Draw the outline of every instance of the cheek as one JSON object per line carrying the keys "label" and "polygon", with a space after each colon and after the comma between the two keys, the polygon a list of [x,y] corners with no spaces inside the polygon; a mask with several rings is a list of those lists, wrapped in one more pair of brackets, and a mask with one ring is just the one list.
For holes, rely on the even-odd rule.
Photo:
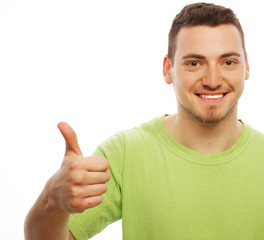
{"label": "cheek", "polygon": [[192,81],[188,78],[184,77],[186,78],[178,78],[173,82],[174,90],[176,97],[180,103],[181,102],[182,104],[186,104],[191,101],[191,96],[193,96],[189,93],[192,92],[193,86],[193,81]]}
{"label": "cheek", "polygon": [[191,74],[185,73],[183,77],[183,75],[177,75],[174,82],[174,87],[175,91],[179,94],[185,94],[185,95],[191,92],[192,92],[196,85],[197,81],[197,76],[195,79],[193,75],[194,74]]}
{"label": "cheek", "polygon": [[192,99],[194,90],[197,89],[201,78],[203,74],[203,72],[201,71],[192,72],[186,71],[183,67],[179,66],[175,69],[173,76],[173,84],[175,93],[177,97],[183,100],[183,99],[187,99],[187,101]]}
{"label": "cheek", "polygon": [[232,87],[234,91],[243,91],[244,88],[245,76],[244,74],[241,74],[241,72],[236,73],[234,72],[235,73],[231,74],[227,77],[225,78],[228,80],[228,84]]}
{"label": "cheek", "polygon": [[242,93],[243,93],[245,80],[243,80],[239,82],[237,88],[239,89],[240,97]]}

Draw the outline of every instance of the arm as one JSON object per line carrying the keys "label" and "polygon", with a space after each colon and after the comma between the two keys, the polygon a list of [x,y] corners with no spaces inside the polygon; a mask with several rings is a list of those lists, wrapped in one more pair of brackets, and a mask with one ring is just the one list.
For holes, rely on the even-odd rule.
{"label": "arm", "polygon": [[69,230],[69,239],[67,240],[77,240],[75,238]]}
{"label": "arm", "polygon": [[[47,205],[47,208],[41,203],[42,193],[39,198],[29,213],[27,218],[25,222],[25,226],[27,225],[31,226],[31,231],[27,229],[25,227],[25,239],[34,239],[34,236],[37,235],[42,236],[43,239],[53,239],[51,238],[57,239],[72,240],[76,240],[74,236],[72,234],[68,229],[68,222],[69,216],[66,212],[66,214],[62,211],[61,211],[56,214],[56,212],[54,211],[47,211],[51,214],[46,214],[47,215],[47,219],[42,219],[41,215],[45,215],[45,213],[45,212],[40,215],[38,215],[38,210],[34,210],[37,209],[45,209],[49,208]],[[34,226],[34,221],[33,223],[27,222],[31,220],[29,219],[37,219],[42,220],[41,223],[40,222]],[[52,229],[61,229],[61,233],[60,231],[57,235],[52,235],[52,238],[48,233],[51,232],[55,233],[57,232]],[[44,229],[40,229],[38,230],[37,228],[40,224],[46,226],[45,227]],[[34,229],[37,229],[34,233],[33,231]],[[33,217],[35,213],[37,216]],[[55,221],[50,221],[50,219],[52,219]],[[68,237],[67,239],[67,235],[68,233]]]}
{"label": "arm", "polygon": [[44,239],[55,240],[61,240],[74,239],[74,238],[69,231],[68,223],[70,214],[82,212],[89,208],[92,208],[98,205],[102,202],[102,197],[101,195],[107,191],[107,187],[106,183],[110,178],[110,174],[107,170],[109,166],[107,160],[102,157],[83,157],[77,141],[77,138],[75,133],[70,126],[65,123],[60,123],[58,126],[65,139],[66,145],[66,150],[64,159],[60,169],[49,179],[44,189],[28,214],[25,221],[25,240],[40,240]]}
{"label": "arm", "polygon": [[40,195],[36,202],[30,211],[25,221],[25,240],[36,239],[51,239],[66,240],[69,232],[68,227],[69,214],[64,211],[57,206],[56,206],[54,201],[53,201],[47,197],[46,189],[44,189]]}

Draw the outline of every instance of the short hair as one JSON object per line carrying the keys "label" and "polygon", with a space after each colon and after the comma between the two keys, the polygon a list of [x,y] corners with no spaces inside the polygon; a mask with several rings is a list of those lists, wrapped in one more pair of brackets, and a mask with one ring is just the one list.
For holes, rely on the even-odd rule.
{"label": "short hair", "polygon": [[186,27],[190,27],[202,25],[213,27],[223,24],[231,24],[235,26],[239,31],[241,36],[242,42],[242,46],[244,50],[245,55],[246,55],[244,35],[242,28],[238,19],[234,13],[230,8],[225,8],[225,7],[209,3],[204,3],[196,3],[187,5],[183,8],[179,14],[177,14],[173,21],[169,34],[168,49],[168,57],[172,65],[174,64],[174,59],[176,51],[176,38],[181,28]]}

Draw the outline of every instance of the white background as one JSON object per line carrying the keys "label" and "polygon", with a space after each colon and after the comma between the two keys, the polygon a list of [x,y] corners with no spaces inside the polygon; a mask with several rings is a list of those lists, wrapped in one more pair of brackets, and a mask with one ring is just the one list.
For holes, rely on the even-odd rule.
{"label": "white background", "polygon": [[[0,0],[0,136],[1,155],[0,160],[0,214],[1,238],[6,240],[23,239],[23,227],[25,216],[43,188],[47,180],[60,166],[64,152],[64,141],[57,128],[57,123],[62,120],[70,123],[77,133],[80,145],[84,155],[90,155],[98,144],[117,131],[133,127],[165,113],[173,113],[177,110],[172,85],[165,85],[162,74],[162,62],[167,50],[167,37],[172,20],[185,4],[195,2],[174,0],[151,1],[137,0],[130,1],[104,0],[93,1],[47,0],[43,1],[31,0]],[[263,97],[263,58],[264,52],[263,41],[263,10],[258,0],[244,1],[211,1],[232,8],[242,23],[246,37],[246,43],[250,67],[250,78],[246,83],[244,95],[240,102],[239,117],[258,130],[264,132]],[[121,221],[111,225],[93,239],[122,239]]]}

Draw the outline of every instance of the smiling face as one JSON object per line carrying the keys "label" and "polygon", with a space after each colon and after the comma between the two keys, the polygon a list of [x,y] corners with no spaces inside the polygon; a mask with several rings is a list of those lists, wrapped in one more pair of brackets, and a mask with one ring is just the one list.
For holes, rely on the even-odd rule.
{"label": "smiling face", "polygon": [[174,60],[174,65],[171,67],[169,59],[165,56],[163,69],[165,79],[168,84],[173,83],[174,88],[178,104],[178,114],[190,116],[203,123],[217,123],[224,119],[231,114],[236,118],[237,103],[243,91],[244,85],[244,80],[248,79],[249,70],[247,60],[243,48],[240,34],[236,27],[230,24],[227,24],[214,27],[203,26],[187,27],[183,27],[178,34],[175,41],[177,47]]}

